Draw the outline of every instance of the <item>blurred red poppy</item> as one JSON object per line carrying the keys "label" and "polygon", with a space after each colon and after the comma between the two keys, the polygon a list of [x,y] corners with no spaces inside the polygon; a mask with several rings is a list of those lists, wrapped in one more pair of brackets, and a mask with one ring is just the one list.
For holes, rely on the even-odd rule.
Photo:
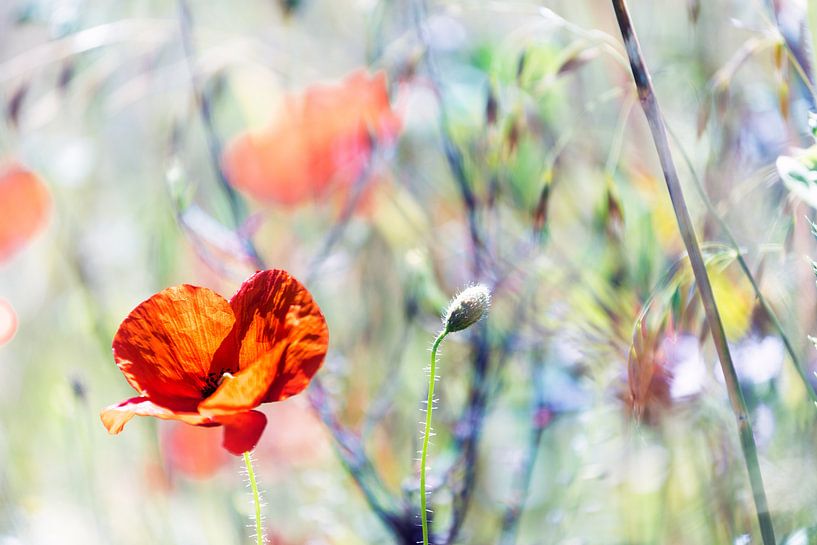
{"label": "blurred red poppy", "polygon": [[177,471],[195,479],[204,479],[212,476],[223,466],[227,463],[229,457],[223,450],[218,449],[219,437],[215,430],[203,427],[179,424],[171,427],[162,434],[161,441],[169,468],[173,471]]}
{"label": "blurred red poppy", "polygon": [[301,96],[290,96],[285,99],[281,113],[271,125],[261,132],[240,134],[228,145],[223,158],[223,166],[230,184],[259,200],[287,205],[292,205],[324,196],[330,188],[339,187],[348,189],[362,174],[372,152],[372,140],[387,142],[394,140],[401,126],[400,120],[390,107],[385,75],[383,71],[371,76],[363,69],[349,75],[340,84],[315,86],[309,89]]}
{"label": "blurred red poppy", "polygon": [[7,343],[14,337],[17,327],[17,319],[16,314],[11,304],[4,300],[0,299],[0,346]]}
{"label": "blurred red poppy", "polygon": [[270,407],[267,413],[274,421],[275,425],[259,443],[257,451],[263,458],[275,461],[275,472],[286,473],[292,466],[304,467],[320,463],[332,455],[332,447],[325,428],[306,400],[300,399]]}
{"label": "blurred red poppy", "polygon": [[12,162],[0,165],[0,262],[6,261],[19,251],[32,236],[45,226],[50,209],[50,199],[48,191],[38,176],[17,163]]}
{"label": "blurred red poppy", "polygon": [[209,289],[187,285],[172,287],[159,292],[136,307],[122,323],[113,341],[114,359],[127,380],[140,395],[104,409],[100,417],[110,433],[117,434],[134,415],[176,420],[197,426],[224,426],[223,445],[229,452],[239,455],[255,446],[266,424],[266,415],[253,409],[262,403],[283,400],[303,390],[321,365],[328,347],[328,329],[320,309],[304,286],[283,270],[260,271],[247,280],[229,302]]}

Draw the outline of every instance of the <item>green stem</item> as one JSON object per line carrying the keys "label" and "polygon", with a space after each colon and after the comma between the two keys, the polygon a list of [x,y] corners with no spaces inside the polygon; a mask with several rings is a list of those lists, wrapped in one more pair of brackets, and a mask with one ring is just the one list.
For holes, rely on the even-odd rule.
{"label": "green stem", "polygon": [[630,16],[626,0],[611,0],[629,59],[640,102],[648,122],[657,152],[682,238],[684,242],[725,379],[729,399],[737,422],[740,441],[752,491],[763,545],[775,545],[775,539],[760,468],[757,450],[752,431],[747,408],[731,356],[723,326],[701,252],[687,207],[669,145],[666,128],[663,118]]}
{"label": "green stem", "polygon": [[668,132],[676,144],[686,165],[698,194],[703,201],[711,216],[715,219],[735,253],[737,261],[742,272],[749,282],[757,298],[779,335],[798,375],[813,403],[817,404],[817,392],[809,381],[807,372],[776,313],[762,292],[743,255],[741,248],[726,222],[719,214],[704,188],[702,183],[695,170],[689,155],[681,145],[680,139],[668,128]]}
{"label": "green stem", "polygon": [[426,416],[420,466],[420,498],[423,545],[429,545],[429,534],[427,514],[426,469],[426,465],[432,419],[433,401],[436,373],[437,352],[441,343],[448,333],[448,329],[444,329],[437,337],[432,345],[430,367],[428,393],[426,409]]}
{"label": "green stem", "polygon": [[255,510],[256,540],[257,545],[264,545],[264,540],[262,526],[261,507],[260,496],[251,459],[250,454],[247,450],[243,455],[249,481],[253,495]]}

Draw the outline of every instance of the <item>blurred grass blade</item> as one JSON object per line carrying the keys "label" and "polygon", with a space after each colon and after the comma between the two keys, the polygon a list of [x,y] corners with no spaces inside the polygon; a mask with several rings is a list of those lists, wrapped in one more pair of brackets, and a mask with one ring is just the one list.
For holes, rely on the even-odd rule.
{"label": "blurred grass blade", "polygon": [[634,80],[642,107],[647,118],[660,161],[678,224],[690,261],[725,378],[730,401],[738,424],[740,439],[753,493],[758,520],[764,545],[775,545],[774,531],[768,507],[754,438],[745,401],[740,387],[721,319],[706,269],[671,154],[664,120],[652,86],[651,78],[645,64],[639,43],[630,19],[629,11],[625,0],[611,0],[630,62]]}

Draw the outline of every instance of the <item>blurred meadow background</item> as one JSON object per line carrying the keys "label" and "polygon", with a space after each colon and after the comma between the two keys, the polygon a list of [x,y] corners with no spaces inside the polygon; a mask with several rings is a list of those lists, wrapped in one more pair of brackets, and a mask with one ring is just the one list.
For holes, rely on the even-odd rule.
{"label": "blurred meadow background", "polygon": [[[494,293],[488,319],[447,339],[441,355],[429,480],[434,541],[439,544],[758,544],[761,538],[734,415],[612,9],[602,0],[283,0],[201,1],[4,0],[0,10],[0,545],[249,544],[250,499],[239,460],[220,449],[221,431],[146,418],[136,418],[120,436],[109,436],[99,421],[99,409],[133,394],[111,358],[111,341],[121,320],[140,302],[164,287],[184,283],[210,287],[228,298],[255,269],[285,268],[306,285],[323,309],[331,333],[325,366],[305,394],[263,408],[270,422],[254,454],[270,544],[413,544],[419,540],[418,455],[429,349],[448,299],[470,282],[484,282]],[[817,27],[817,5],[806,0],[630,0],[632,15],[668,126],[671,144],[747,405],[778,544],[817,544],[817,353],[808,335],[817,335],[814,220],[817,203],[817,162],[808,114],[815,110],[813,37]]]}

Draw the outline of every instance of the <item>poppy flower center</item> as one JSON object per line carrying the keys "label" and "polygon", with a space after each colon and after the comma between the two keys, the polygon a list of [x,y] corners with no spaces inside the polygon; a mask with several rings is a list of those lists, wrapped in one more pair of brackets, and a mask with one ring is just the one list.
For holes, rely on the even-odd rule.
{"label": "poppy flower center", "polygon": [[207,398],[214,393],[226,378],[230,378],[233,376],[228,372],[210,372],[205,379],[204,385],[201,389],[202,398]]}

